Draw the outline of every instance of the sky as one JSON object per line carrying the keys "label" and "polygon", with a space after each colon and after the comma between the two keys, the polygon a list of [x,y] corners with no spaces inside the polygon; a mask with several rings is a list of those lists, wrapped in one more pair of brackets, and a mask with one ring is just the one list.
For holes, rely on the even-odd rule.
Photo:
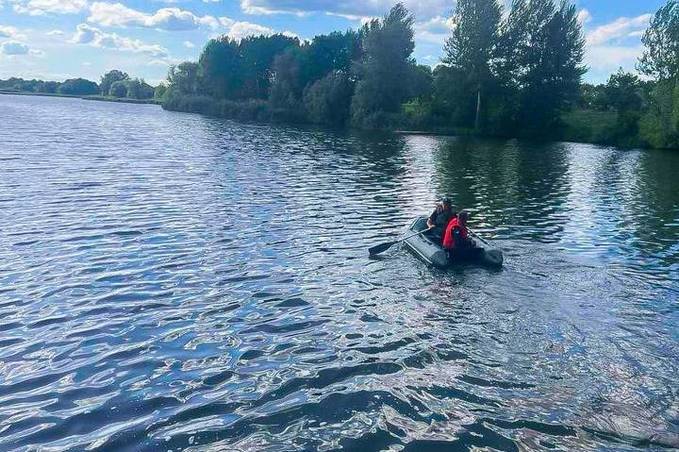
{"label": "sky", "polygon": [[[62,81],[67,78],[82,77],[97,81],[105,71],[119,69],[155,84],[165,79],[169,65],[188,60],[197,60],[203,46],[211,38],[226,34],[237,39],[253,34],[283,33],[309,39],[318,34],[358,27],[370,18],[383,16],[397,0],[0,0],[0,79],[14,76]],[[584,80],[596,83],[605,82],[609,75],[620,67],[632,71],[643,49],[640,39],[653,13],[664,4],[666,0],[574,0],[587,40],[585,63],[589,68]],[[443,43],[450,32],[450,17],[455,6],[455,0],[404,0],[405,5],[415,14],[415,57],[419,63],[434,66],[440,61]]]}

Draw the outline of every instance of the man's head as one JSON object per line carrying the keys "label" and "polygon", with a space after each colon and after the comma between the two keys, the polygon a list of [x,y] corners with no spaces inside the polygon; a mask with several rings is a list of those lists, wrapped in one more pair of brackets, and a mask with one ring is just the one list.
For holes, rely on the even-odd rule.
{"label": "man's head", "polygon": [[447,197],[443,197],[440,202],[444,209],[450,209],[451,207],[451,202],[449,198]]}
{"label": "man's head", "polygon": [[466,225],[467,222],[469,218],[469,212],[466,210],[462,210],[457,214],[459,224],[463,225],[462,226]]}

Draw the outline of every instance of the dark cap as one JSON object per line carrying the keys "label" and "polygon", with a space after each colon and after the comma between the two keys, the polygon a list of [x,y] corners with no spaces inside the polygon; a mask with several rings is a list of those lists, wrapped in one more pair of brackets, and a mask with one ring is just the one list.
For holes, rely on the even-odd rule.
{"label": "dark cap", "polygon": [[450,206],[451,205],[451,201],[450,198],[446,197],[443,197],[440,201],[442,204]]}

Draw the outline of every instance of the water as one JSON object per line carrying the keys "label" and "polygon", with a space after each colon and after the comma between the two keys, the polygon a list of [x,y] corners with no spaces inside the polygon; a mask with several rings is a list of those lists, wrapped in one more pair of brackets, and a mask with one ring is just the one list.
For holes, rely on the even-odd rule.
{"label": "water", "polygon": [[[236,123],[194,115],[165,112],[156,106],[113,104],[70,99],[0,96],[0,449],[202,450],[207,449],[286,450],[300,449],[415,450],[486,448],[505,450],[584,449],[616,450],[679,447],[679,177],[679,153],[628,151],[578,144],[540,144],[418,136],[368,135]],[[506,266],[500,272],[467,266],[444,272],[429,268],[397,246],[380,259],[369,260],[367,247],[398,236],[414,215],[427,212],[441,194],[449,194],[457,206],[472,209],[475,229],[504,249]]]}

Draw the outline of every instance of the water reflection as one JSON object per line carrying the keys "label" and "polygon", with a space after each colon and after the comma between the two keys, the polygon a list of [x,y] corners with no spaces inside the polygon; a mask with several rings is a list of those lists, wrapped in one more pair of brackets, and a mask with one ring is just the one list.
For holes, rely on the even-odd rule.
{"label": "water reflection", "polygon": [[450,193],[457,204],[471,209],[474,213],[474,222],[484,230],[506,237],[530,240],[554,241],[564,218],[563,205],[570,188],[566,179],[568,163],[564,145],[558,144],[539,146],[512,140],[508,142],[483,141],[467,138],[442,140],[434,153],[436,161],[436,184],[439,191]]}

